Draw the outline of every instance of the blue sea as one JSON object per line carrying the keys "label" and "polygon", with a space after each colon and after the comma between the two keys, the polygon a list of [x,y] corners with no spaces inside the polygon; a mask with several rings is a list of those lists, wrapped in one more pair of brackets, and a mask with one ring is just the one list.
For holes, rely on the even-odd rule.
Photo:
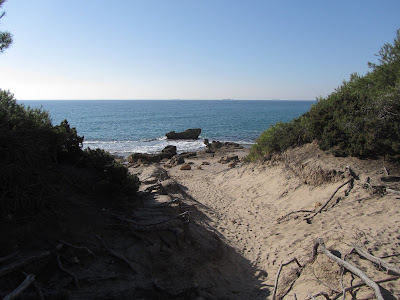
{"label": "blue sea", "polygon": [[[126,156],[135,152],[156,153],[168,145],[176,145],[178,152],[194,151],[204,149],[203,139],[216,140],[224,142],[235,142],[249,147],[261,133],[277,122],[282,121],[288,121],[301,115],[309,110],[314,101],[303,101],[299,100],[287,101],[275,100],[263,101],[241,100],[100,100],[47,100],[18,101],[33,108],[41,107],[50,113],[54,125],[58,124],[66,118],[71,126],[76,128],[80,136],[84,136],[84,148],[101,148],[113,154]],[[170,141],[166,139],[165,134],[171,131],[183,131],[190,128],[201,128],[202,130],[199,141]]]}

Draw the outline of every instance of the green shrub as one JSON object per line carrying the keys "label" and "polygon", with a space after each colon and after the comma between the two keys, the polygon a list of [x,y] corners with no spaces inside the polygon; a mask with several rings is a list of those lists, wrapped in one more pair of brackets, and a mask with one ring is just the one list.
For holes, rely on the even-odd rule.
{"label": "green shrub", "polygon": [[137,191],[140,185],[139,179],[134,175],[129,174],[128,169],[120,163],[116,162],[114,158],[111,154],[107,152],[102,149],[93,149],[88,148],[83,151],[83,158],[81,164],[85,167],[94,170],[98,176],[98,180],[100,180],[107,184],[109,183],[113,185],[114,189],[110,189],[113,193],[128,190],[133,191]]}
{"label": "green shrub", "polygon": [[16,102],[13,95],[9,92],[0,90],[0,215],[20,213],[34,213],[48,205],[56,205],[62,196],[61,191],[67,174],[60,173],[62,169],[57,167],[66,164],[90,170],[94,175],[97,181],[106,181],[115,186],[115,192],[130,190],[137,191],[139,184],[137,177],[128,174],[128,170],[124,166],[117,164],[112,156],[103,150],[82,150],[83,137],[78,136],[76,129],[71,127],[66,120],[55,126],[52,125],[49,114],[41,109],[32,109]]}
{"label": "green shrub", "polygon": [[288,123],[278,123],[267,130],[256,140],[249,157],[252,160],[270,155],[275,152],[280,152],[290,147],[302,144],[313,140],[317,141],[321,149],[328,151],[338,156],[354,156],[364,158],[373,158],[381,156],[398,161],[400,157],[400,30],[398,30],[393,44],[385,44],[379,53],[379,64],[368,64],[374,70],[362,77],[356,73],[351,75],[350,80],[346,81],[332,93],[325,98],[319,98],[306,114]]}

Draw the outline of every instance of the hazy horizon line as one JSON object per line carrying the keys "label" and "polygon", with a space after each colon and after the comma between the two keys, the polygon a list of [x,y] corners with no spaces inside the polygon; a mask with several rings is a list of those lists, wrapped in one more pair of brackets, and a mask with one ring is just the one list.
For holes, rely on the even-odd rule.
{"label": "hazy horizon line", "polygon": [[235,99],[231,98],[217,99],[186,99],[176,98],[173,98],[169,99],[15,99],[18,101],[316,101],[316,99]]}

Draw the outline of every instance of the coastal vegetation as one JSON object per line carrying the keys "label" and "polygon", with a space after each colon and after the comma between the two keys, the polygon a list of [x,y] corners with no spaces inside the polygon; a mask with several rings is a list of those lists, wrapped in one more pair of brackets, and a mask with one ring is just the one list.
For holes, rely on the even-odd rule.
{"label": "coastal vegetation", "polygon": [[[13,40],[12,37],[11,33],[10,33],[6,31],[0,31],[0,53],[4,51],[6,49],[11,45]],[[4,11],[2,12],[0,12],[0,19],[4,17],[6,14]],[[5,1],[6,0],[0,0],[0,8],[1,8]]]}
{"label": "coastal vegetation", "polygon": [[250,160],[270,157],[272,154],[282,152],[290,147],[302,145],[316,140],[320,148],[337,156],[351,156],[363,158],[374,158],[381,157],[399,162],[400,158],[400,28],[396,33],[393,44],[387,43],[381,48],[378,54],[378,63],[367,63],[372,70],[363,76],[355,73],[332,93],[325,98],[320,97],[310,110],[298,118],[286,123],[280,122],[263,132],[257,140],[249,155]]}
{"label": "coastal vegetation", "polygon": [[[58,125],[53,126],[50,116],[47,112],[41,109],[33,109],[17,103],[12,93],[0,89],[0,216],[9,216],[42,212],[48,207],[51,211],[61,206],[60,202],[73,194],[88,194],[95,193],[103,195],[114,195],[124,193],[135,193],[138,189],[140,183],[137,176],[130,175],[126,167],[116,162],[113,156],[101,149],[82,149],[83,137],[78,135],[77,131],[65,120]],[[0,32],[0,53],[10,46],[12,42],[12,36],[8,31]],[[0,19],[5,16],[5,12],[0,12]],[[4,4],[5,0],[0,0],[0,7]]]}
{"label": "coastal vegetation", "polygon": [[0,207],[2,215],[21,213],[33,213],[39,209],[57,204],[63,197],[63,191],[72,189],[88,194],[95,192],[110,194],[115,194],[132,191],[136,192],[139,186],[138,178],[129,174],[127,168],[116,162],[113,156],[101,149],[92,150],[88,149],[82,150],[83,137],[79,136],[75,128],[71,128],[66,119],[58,125],[53,126],[49,114],[41,109],[33,109],[17,103],[10,91],[0,91]]}

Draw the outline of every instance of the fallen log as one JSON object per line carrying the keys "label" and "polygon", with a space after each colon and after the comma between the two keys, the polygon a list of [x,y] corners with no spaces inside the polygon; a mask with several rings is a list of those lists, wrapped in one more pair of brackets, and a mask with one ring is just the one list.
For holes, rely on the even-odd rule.
{"label": "fallen log", "polygon": [[336,256],[328,250],[325,246],[324,242],[321,238],[317,238],[314,244],[313,251],[313,258],[314,260],[318,252],[318,248],[322,250],[322,252],[332,260],[352,273],[356,275],[362,279],[369,287],[373,289],[376,296],[378,300],[384,300],[384,299],[381,293],[380,288],[377,283],[370,279],[366,274],[356,267]]}

